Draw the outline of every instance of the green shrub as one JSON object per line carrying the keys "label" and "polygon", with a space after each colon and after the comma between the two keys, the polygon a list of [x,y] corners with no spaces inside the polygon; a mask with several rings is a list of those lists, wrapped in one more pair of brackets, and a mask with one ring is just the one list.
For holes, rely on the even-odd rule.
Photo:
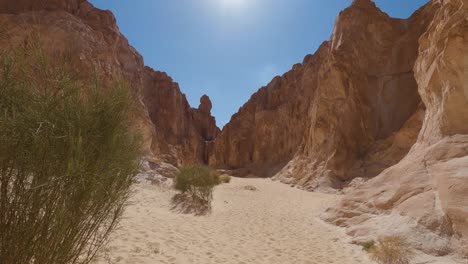
{"label": "green shrub", "polygon": [[231,176],[227,175],[221,175],[220,178],[220,182],[223,183],[230,183],[231,179]]}
{"label": "green shrub", "polygon": [[370,241],[363,242],[361,245],[364,251],[369,252],[374,249],[375,245],[375,241],[374,240],[370,240]]}
{"label": "green shrub", "polygon": [[52,59],[44,55],[40,46],[35,44],[28,44],[16,50],[0,54],[0,263],[35,264],[89,263],[117,224],[129,196],[129,188],[138,169],[139,139],[129,129],[129,112],[132,108],[133,99],[124,84],[113,87],[99,87],[99,82],[93,77],[88,82],[75,80],[71,74],[71,68],[62,57],[57,56]]}
{"label": "green shrub", "polygon": [[378,263],[383,264],[409,264],[411,260],[414,256],[414,253],[410,246],[405,239],[399,236],[390,236],[379,239],[379,243],[370,250],[371,258]]}
{"label": "green shrub", "polygon": [[192,166],[188,167],[182,167],[176,175],[175,180],[174,188],[182,192],[183,193],[187,193],[191,195],[199,198],[206,202],[210,202],[212,199],[213,190],[216,185],[220,184],[220,180],[219,175],[217,172],[206,166]]}

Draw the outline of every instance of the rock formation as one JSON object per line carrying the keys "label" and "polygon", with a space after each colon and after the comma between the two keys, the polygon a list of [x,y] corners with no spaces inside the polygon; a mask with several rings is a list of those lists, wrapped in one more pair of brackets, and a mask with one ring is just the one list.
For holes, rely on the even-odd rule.
{"label": "rock formation", "polygon": [[211,115],[211,101],[206,95],[201,97],[201,104],[199,108],[195,109],[190,107],[185,96],[181,93],[177,83],[164,73],[154,71],[146,66],[146,73],[142,93],[143,101],[148,109],[150,119],[155,128],[155,138],[152,143],[152,147],[153,153],[162,157],[164,161],[176,165],[200,163],[205,163],[207,154],[207,142],[211,141],[216,137],[219,130],[216,125],[215,119]]}
{"label": "rock formation", "polygon": [[212,166],[228,169],[236,169],[243,174],[253,173],[259,176],[269,176],[281,170],[277,175],[282,181],[302,185],[309,189],[326,186],[338,188],[345,182],[357,176],[374,177],[384,169],[396,163],[404,156],[415,141],[421,125],[424,108],[422,104],[412,69],[417,56],[418,38],[426,29],[434,11],[430,6],[418,12],[408,20],[394,19],[383,13],[370,1],[356,1],[339,15],[330,41],[322,44],[315,54],[306,56],[303,63],[294,66],[292,70],[281,77],[275,77],[271,83],[254,94],[226,126],[216,140],[209,161]]}
{"label": "rock formation", "polygon": [[240,110],[225,127],[211,148],[209,163],[220,168],[234,170],[241,175],[256,174],[264,177],[276,173],[276,179],[311,190],[336,191],[348,185],[343,202],[323,215],[324,219],[344,227],[358,240],[376,239],[379,235],[397,234],[408,235],[416,247],[432,254],[445,254],[468,237],[468,2],[464,0],[432,0],[407,19],[394,19],[382,12],[369,0],[355,0],[350,7],[339,14],[330,41],[323,44],[314,55],[309,55],[303,62],[281,77],[275,77],[269,85],[260,89]]}
{"label": "rock formation", "polygon": [[202,109],[192,109],[176,83],[164,73],[155,71],[144,66],[143,59],[129,44],[127,40],[119,31],[114,17],[110,11],[105,11],[95,8],[85,0],[45,0],[41,1],[21,0],[0,0],[0,24],[2,35],[0,39],[0,45],[2,49],[14,48],[20,45],[34,34],[38,35],[37,41],[41,43],[47,53],[51,56],[58,53],[64,53],[68,54],[79,78],[89,78],[91,72],[97,71],[102,81],[111,81],[116,78],[122,78],[130,84],[139,98],[139,109],[135,115],[135,126],[143,133],[145,144],[146,155],[152,156],[161,161],[169,162],[175,165],[204,162],[207,158],[206,151],[206,141],[213,140],[218,131],[214,118],[210,115],[209,98],[203,97]]}
{"label": "rock formation", "polygon": [[197,109],[191,108],[178,86],[167,74],[145,67],[142,58],[120,33],[112,13],[95,8],[85,0],[0,0],[0,48],[8,49],[30,40],[31,35],[38,33],[41,44],[50,56],[60,52],[68,54],[79,78],[84,78],[96,70],[106,83],[120,77],[129,83],[138,96],[139,104],[134,126],[143,132],[147,155],[153,156],[151,171],[175,171],[175,166],[158,166],[160,160],[176,165],[195,163],[204,163],[242,175],[273,176],[283,182],[297,185],[309,190],[338,191],[344,187],[345,196],[340,204],[327,210],[323,218],[346,229],[358,241],[373,239],[382,234],[409,234],[413,245],[431,254],[445,254],[468,238],[468,0],[432,0],[406,20],[392,18],[380,11],[371,0],[354,0],[349,8],[339,14],[330,40],[323,43],[314,55],[307,55],[302,62],[255,93],[220,132],[211,113],[212,104],[208,96],[203,96]]}
{"label": "rock formation", "polygon": [[318,67],[323,59],[329,44],[324,43],[315,56],[307,56],[302,64],[294,65],[292,69],[281,77],[275,77],[267,86],[262,88],[256,93],[251,98],[230,121],[224,128],[213,144],[209,159],[209,164],[215,167],[232,170],[239,175],[255,174],[265,176],[271,176],[284,166],[295,154],[302,140],[306,127],[304,119],[310,109],[310,101],[316,88],[316,83]]}
{"label": "rock formation", "polygon": [[319,68],[316,90],[308,117],[309,125],[300,149],[294,159],[277,175],[282,181],[298,183],[309,189],[341,188],[345,182],[357,177],[374,177],[386,168],[398,162],[408,151],[415,141],[421,125],[423,107],[418,91],[418,86],[414,77],[413,67],[418,54],[418,39],[424,33],[430,22],[436,8],[435,4],[427,5],[406,20],[391,18],[376,7],[370,0],[355,1],[338,16],[326,59]]}
{"label": "rock formation", "polygon": [[365,240],[379,235],[394,234],[408,234],[414,245],[430,254],[445,254],[466,244],[468,237],[468,62],[468,1],[463,0],[432,1],[428,6],[437,6],[437,10],[428,28],[419,41],[419,53],[414,67],[419,93],[426,108],[426,112],[421,131],[416,142],[404,159],[396,165],[387,169],[379,175],[346,194],[345,198],[337,208],[329,209],[324,218],[338,225],[346,227],[349,234],[355,236],[357,240]]}

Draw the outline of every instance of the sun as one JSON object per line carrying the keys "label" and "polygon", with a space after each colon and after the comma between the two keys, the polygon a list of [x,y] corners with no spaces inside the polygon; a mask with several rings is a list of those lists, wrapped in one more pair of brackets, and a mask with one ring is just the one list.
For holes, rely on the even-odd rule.
{"label": "sun", "polygon": [[239,9],[245,7],[245,4],[246,6],[248,0],[219,0],[221,3],[223,7],[223,8],[228,9]]}

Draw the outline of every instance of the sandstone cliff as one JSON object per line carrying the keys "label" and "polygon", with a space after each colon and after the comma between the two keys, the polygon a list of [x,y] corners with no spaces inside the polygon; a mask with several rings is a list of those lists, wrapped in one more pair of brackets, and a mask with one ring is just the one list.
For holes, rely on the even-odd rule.
{"label": "sandstone cliff", "polygon": [[417,141],[403,160],[396,165],[389,168],[373,179],[348,192],[339,206],[328,210],[324,218],[338,225],[347,227],[348,234],[356,236],[356,240],[365,240],[379,235],[394,234],[409,234],[414,245],[428,253],[442,255],[466,246],[468,238],[468,63],[468,0],[433,1],[429,5],[437,5],[437,10],[428,28],[419,41],[419,53],[414,67],[419,93],[426,108],[426,114]]}
{"label": "sandstone cliff", "polygon": [[345,187],[346,195],[341,204],[328,210],[323,219],[344,227],[359,241],[376,238],[380,235],[399,234],[409,236],[416,247],[432,254],[445,254],[458,247],[468,236],[468,41],[468,0],[432,0],[407,19],[394,19],[382,12],[369,0],[354,0],[351,6],[339,14],[330,41],[322,45],[314,55],[307,56],[303,63],[294,66],[292,70],[281,77],[275,77],[269,85],[260,89],[240,110],[225,127],[213,144],[209,161],[211,165],[236,171],[241,175],[255,174],[262,177],[277,173],[275,178],[287,183],[298,185],[309,190],[336,191]]}
{"label": "sandstone cliff", "polygon": [[21,0],[0,0],[0,23],[2,35],[0,41],[2,49],[13,48],[25,41],[33,34],[38,33],[40,41],[46,52],[51,56],[58,53],[64,53],[69,56],[79,78],[89,78],[90,74],[97,71],[102,81],[111,81],[116,78],[121,77],[131,85],[140,99],[140,108],[135,117],[135,124],[144,134],[146,155],[153,156],[158,160],[169,162],[175,165],[187,163],[200,163],[206,160],[206,141],[212,140],[218,131],[214,118],[210,115],[211,106],[208,97],[203,97],[201,109],[192,109],[176,83],[164,73],[155,71],[144,66],[143,59],[129,44],[127,40],[119,31],[114,17],[111,12],[97,9],[85,0],[45,0],[41,1]]}
{"label": "sandstone cliff", "polygon": [[418,53],[418,38],[426,29],[434,12],[433,7],[428,6],[415,14],[408,20],[394,19],[380,11],[370,0],[356,1],[338,16],[332,37],[319,48],[315,54],[306,56],[303,63],[295,65],[292,70],[281,77],[275,77],[271,83],[257,92],[240,110],[225,127],[213,145],[209,161],[210,165],[226,169],[234,169],[244,175],[251,173],[261,176],[269,176],[280,171],[277,175],[282,181],[302,185],[311,190],[321,186],[339,188],[347,181],[357,176],[371,177],[397,162],[404,156],[415,141],[421,125],[424,108],[421,101],[412,69]]}
{"label": "sandstone cliff", "polygon": [[318,67],[324,59],[329,46],[328,43],[324,43],[315,55],[306,56],[303,63],[294,65],[292,69],[281,77],[275,77],[267,86],[262,88],[256,93],[251,98],[240,110],[223,129],[213,144],[209,159],[209,164],[215,167],[232,170],[234,173],[242,175],[253,174],[264,176],[272,176],[288,162],[292,159],[302,141],[306,126],[304,118],[308,113],[310,106],[310,102],[317,86],[317,77]]}
{"label": "sandstone cliff", "polygon": [[418,54],[418,39],[426,30],[435,12],[436,4],[428,4],[406,20],[391,18],[379,10],[370,0],[360,0],[355,2],[338,16],[326,59],[319,68],[316,91],[307,120],[310,122],[301,146],[295,157],[277,176],[283,181],[297,183],[309,189],[341,188],[345,182],[357,177],[374,177],[386,168],[398,162],[408,151],[415,141],[421,127],[423,106],[421,102],[416,81],[414,76],[413,67]]}
{"label": "sandstone cliff", "polygon": [[323,219],[347,228],[348,233],[360,241],[391,233],[409,234],[415,246],[429,253],[442,254],[461,245],[468,235],[468,0],[433,0],[406,19],[394,19],[382,12],[369,0],[354,0],[351,6],[339,14],[331,39],[323,43],[314,55],[309,55],[281,77],[276,77],[252,96],[220,133],[211,114],[211,102],[207,96],[203,96],[197,109],[191,108],[178,86],[167,74],[145,67],[142,59],[119,31],[112,13],[95,8],[85,0],[0,0],[0,48],[6,49],[21,45],[34,32],[38,32],[43,46],[48,54],[68,53],[79,78],[85,78],[96,69],[105,82],[120,76],[129,82],[139,98],[139,109],[135,116],[135,125],[144,133],[147,155],[177,165],[191,163],[205,163],[245,175],[274,176],[279,180],[311,190],[337,191],[344,187],[345,197],[341,203],[324,214]]}

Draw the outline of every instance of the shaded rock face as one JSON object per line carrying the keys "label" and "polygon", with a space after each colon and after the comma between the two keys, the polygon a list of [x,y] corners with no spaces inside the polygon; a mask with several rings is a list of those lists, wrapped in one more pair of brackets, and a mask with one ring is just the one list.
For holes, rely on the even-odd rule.
{"label": "shaded rock face", "polygon": [[370,1],[356,1],[338,16],[331,40],[327,58],[320,67],[317,87],[308,117],[309,125],[302,145],[295,157],[276,177],[286,182],[296,182],[308,189],[318,189],[341,188],[344,183],[356,177],[372,177],[402,159],[416,140],[422,121],[420,112],[424,110],[418,91],[418,86],[415,79],[413,69],[418,53],[418,39],[426,30],[436,8],[431,4],[424,7],[407,20],[393,19],[382,12]]}
{"label": "shaded rock face", "polygon": [[393,19],[382,12],[369,0],[356,0],[339,15],[330,41],[322,45],[314,55],[309,55],[303,62],[281,77],[275,77],[271,83],[254,94],[224,128],[210,148],[209,163],[220,168],[231,169],[242,175],[268,176],[274,173],[276,179],[301,186],[309,190],[335,191],[344,187],[353,179],[361,177],[345,190],[345,197],[341,203],[324,214],[323,218],[337,225],[343,226],[358,241],[367,241],[382,235],[402,235],[408,237],[414,246],[430,254],[443,254],[462,245],[462,241],[468,241],[468,21],[468,0],[455,0],[431,1],[407,19]]}
{"label": "shaded rock face", "polygon": [[202,103],[199,109],[195,109],[190,107],[184,94],[181,93],[177,83],[164,73],[155,71],[146,67],[147,74],[144,79],[143,91],[142,92],[144,102],[148,109],[150,119],[155,127],[156,133],[155,138],[152,143],[152,150],[156,153],[160,153],[164,161],[177,165],[203,163],[207,161],[207,141],[212,141],[219,131],[216,125],[215,119],[211,115],[211,101],[206,95],[201,98]]}
{"label": "shaded rock face", "polygon": [[456,250],[466,245],[468,238],[468,78],[468,1],[463,0],[432,1],[426,9],[435,6],[436,11],[428,27],[419,40],[419,52],[414,68],[419,93],[426,108],[425,116],[417,141],[406,156],[397,164],[385,170],[381,174],[347,193],[342,202],[334,208],[330,208],[323,216],[328,221],[347,228],[348,234],[355,236],[357,240],[366,240],[380,235],[399,234],[409,237],[416,247],[430,254],[440,254],[448,249]]}
{"label": "shaded rock face", "polygon": [[[308,55],[302,64],[295,65],[292,70],[281,77],[274,78],[271,83],[257,92],[233,117],[215,141],[209,160],[210,165],[227,169],[236,169],[241,175],[252,173],[262,177],[274,174],[284,182],[298,184],[310,189],[321,187],[340,188],[343,183],[357,176],[373,177],[403,158],[415,141],[421,125],[424,108],[418,93],[418,86],[414,77],[413,68],[418,52],[418,39],[428,26],[431,14],[423,14],[421,10],[408,20],[392,19],[382,12],[369,0],[356,1],[338,16],[332,37],[320,47],[314,55]],[[398,133],[403,127],[405,132]]]}
{"label": "shaded rock face", "polygon": [[0,25],[2,29],[2,36],[0,43],[2,48],[13,48],[18,46],[29,38],[33,34],[38,33],[40,41],[46,52],[52,56],[58,53],[64,53],[68,55],[76,71],[77,78],[87,78],[96,70],[104,82],[111,82],[119,77],[125,80],[133,87],[140,103],[135,114],[135,127],[143,133],[145,155],[153,156],[162,161],[170,162],[174,165],[202,162],[206,160],[206,141],[211,140],[216,136],[218,129],[208,107],[209,98],[203,97],[203,109],[192,109],[176,83],[164,73],[155,71],[144,66],[143,59],[129,44],[126,38],[120,33],[114,17],[110,11],[105,11],[95,8],[85,0],[46,0],[42,1],[20,0],[0,0]]}
{"label": "shaded rock face", "polygon": [[287,162],[291,160],[299,147],[307,127],[304,118],[308,114],[312,98],[317,87],[318,67],[325,58],[329,45],[326,41],[319,49],[316,54],[306,56],[303,63],[294,65],[292,69],[281,77],[277,76],[267,85],[254,94],[246,104],[240,108],[239,112],[234,115],[216,139],[212,146],[209,157],[209,164],[215,167],[231,170],[232,173],[244,176],[251,174],[262,176],[271,176],[280,170]]}

